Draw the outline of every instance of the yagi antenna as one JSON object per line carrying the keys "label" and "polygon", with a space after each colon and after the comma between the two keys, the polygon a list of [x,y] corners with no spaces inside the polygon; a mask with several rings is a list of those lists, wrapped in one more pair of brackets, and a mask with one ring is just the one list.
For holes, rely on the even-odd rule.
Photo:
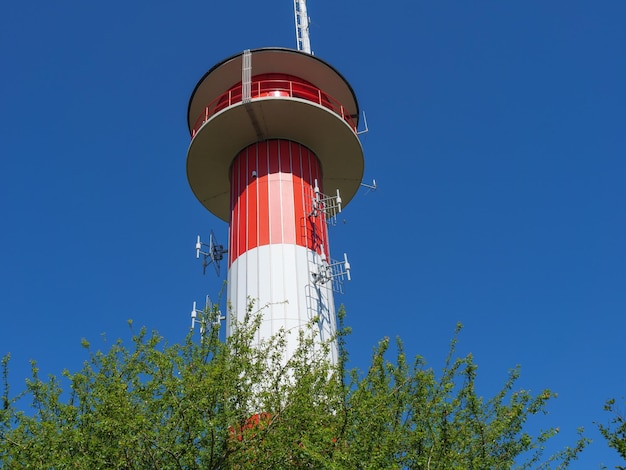
{"label": "yagi antenna", "polygon": [[203,257],[203,273],[206,274],[206,268],[213,263],[218,278],[220,275],[220,270],[221,266],[220,263],[224,256],[228,251],[224,246],[218,243],[214,234],[211,230],[209,242],[208,244],[201,241],[200,236],[198,234],[195,247],[196,251],[196,258],[199,259],[201,254]]}
{"label": "yagi antenna", "polygon": [[370,132],[369,131],[365,111],[363,111],[363,120],[365,128],[362,130],[357,132],[357,135],[359,135]]}
{"label": "yagi antenna", "polygon": [[322,251],[317,268],[318,268],[317,272],[312,272],[312,279],[314,284],[319,285],[324,285],[331,280],[333,292],[343,293],[343,281],[351,281],[351,267],[346,253],[344,253],[344,259],[340,261],[328,259],[324,253],[322,245]]}
{"label": "yagi antenna", "polygon": [[221,322],[227,318],[222,315],[220,310],[212,303],[210,298],[207,294],[206,301],[204,310],[198,309],[196,301],[194,301],[191,313],[191,330],[195,330],[195,324],[200,323],[200,333],[202,337],[209,326],[213,328],[218,328],[221,326]]}
{"label": "yagi antenna", "polygon": [[375,191],[377,188],[376,180],[374,179],[373,178],[371,186],[370,184],[360,183],[360,185],[364,187],[369,189],[371,191]]}
{"label": "yagi antenna", "polygon": [[336,196],[329,196],[322,193],[319,187],[318,180],[314,179],[314,188],[312,198],[312,209],[307,216],[312,217],[316,217],[322,213],[328,222],[329,221],[334,225],[336,222],[336,217],[342,210],[342,200],[339,189],[336,190]]}

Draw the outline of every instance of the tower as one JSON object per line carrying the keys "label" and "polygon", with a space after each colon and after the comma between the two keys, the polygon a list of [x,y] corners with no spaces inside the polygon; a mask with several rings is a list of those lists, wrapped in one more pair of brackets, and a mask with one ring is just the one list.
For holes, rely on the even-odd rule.
{"label": "tower", "polygon": [[[188,122],[191,139],[187,159],[187,176],[195,196],[209,211],[229,224],[227,297],[231,308],[227,321],[227,335],[231,334],[235,320],[243,320],[251,300],[263,315],[257,339],[261,341],[275,334],[282,328],[288,332],[286,354],[291,354],[298,345],[298,331],[314,320],[321,342],[334,337],[336,325],[333,285],[337,276],[350,275],[347,258],[337,264],[330,259],[327,220],[352,199],[361,184],[364,166],[363,153],[357,132],[359,110],[356,97],[349,83],[332,66],[307,52],[283,48],[262,48],[239,53],[213,66],[198,82],[189,101]],[[337,361],[337,348],[332,345],[329,360]]]}

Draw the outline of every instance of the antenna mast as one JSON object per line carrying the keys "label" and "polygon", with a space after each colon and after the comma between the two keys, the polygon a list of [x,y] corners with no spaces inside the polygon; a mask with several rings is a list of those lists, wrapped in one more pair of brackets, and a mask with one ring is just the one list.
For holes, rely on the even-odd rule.
{"label": "antenna mast", "polygon": [[311,49],[309,33],[309,18],[307,12],[305,0],[294,0],[294,7],[296,31],[297,49],[304,52],[311,54]]}

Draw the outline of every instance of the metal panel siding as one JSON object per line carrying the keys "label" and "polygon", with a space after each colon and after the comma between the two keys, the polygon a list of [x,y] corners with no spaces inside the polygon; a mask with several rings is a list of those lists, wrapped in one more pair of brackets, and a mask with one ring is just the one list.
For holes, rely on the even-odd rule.
{"label": "metal panel siding", "polygon": [[[286,293],[292,293],[285,300],[293,302],[298,306],[296,310],[292,308],[285,312],[285,319],[287,324],[291,321],[296,321],[299,327],[303,319],[307,319],[306,313],[303,318],[303,313],[307,310],[299,310],[302,303],[304,291],[303,286],[298,286],[298,281],[306,283],[308,279],[298,279],[297,275],[294,271],[297,266],[297,256],[296,245],[292,244],[290,245],[282,245],[283,257],[283,265],[281,268],[283,272],[283,288]],[[284,307],[288,307],[287,303]]]}
{"label": "metal panel siding", "polygon": [[[240,294],[239,298],[245,298],[246,305],[240,305],[243,310],[239,309],[241,311],[245,314],[248,309],[250,300],[258,298],[250,293],[257,293],[262,291],[262,287],[260,283],[261,279],[260,273],[263,268],[263,265],[259,258],[259,250],[251,250],[247,252],[245,257],[246,261],[246,278],[245,291]],[[253,307],[254,311],[258,310],[262,306],[255,303]]]}
{"label": "metal panel siding", "polygon": [[291,162],[291,151],[292,143],[282,139],[279,143],[279,172],[286,174],[293,174]]}
{"label": "metal panel siding", "polygon": [[294,218],[296,243],[306,247],[306,241],[303,237],[302,233],[302,229],[304,222],[304,199],[302,175],[301,148],[300,146],[290,149],[292,180],[293,202]]}
{"label": "metal panel siding", "polygon": [[258,195],[258,177],[253,177],[251,172],[256,171],[258,175],[257,164],[256,149],[250,149],[253,150],[249,152],[247,161],[248,167],[248,174],[249,182],[246,188],[248,213],[247,220],[247,230],[248,234],[246,248],[248,250],[258,246],[259,242],[258,231],[259,216]]}
{"label": "metal panel siding", "polygon": [[282,230],[282,243],[289,244],[296,244],[296,228],[297,222],[295,216],[294,203],[293,181],[289,174],[288,178],[284,176],[281,179],[281,186]]}
{"label": "metal panel siding", "polygon": [[[269,245],[264,245],[263,249],[259,248],[251,250],[257,252],[258,262],[260,270],[259,272],[249,274],[258,276],[258,291],[254,292],[248,292],[247,295],[251,298],[257,301],[255,310],[264,307],[266,303],[271,302],[268,294],[271,289],[271,280],[268,268],[270,265],[271,260],[270,255]],[[249,252],[242,256],[248,256]]]}
{"label": "metal panel siding", "polygon": [[280,171],[279,162],[278,143],[280,142],[277,140],[265,141],[268,147],[269,165],[269,174],[275,174]]}
{"label": "metal panel siding", "polygon": [[238,268],[236,271],[236,275],[234,278],[234,284],[236,287],[236,305],[239,307],[237,308],[247,312],[248,301],[248,297],[247,295],[249,288],[254,286],[249,286],[246,279],[248,270],[247,262],[248,258],[244,256],[238,264]]}
{"label": "metal panel siding", "polygon": [[[233,311],[229,316],[227,332],[232,332],[232,320],[243,321],[251,300],[255,304],[254,311],[262,311],[262,322],[256,340],[260,342],[278,333],[280,329],[293,330],[303,329],[314,317],[319,319],[316,330],[320,340],[331,339],[336,330],[334,302],[330,284],[316,285],[312,283],[312,272],[318,270],[321,263],[322,245],[328,250],[326,221],[323,215],[311,216],[316,179],[321,191],[322,171],[319,160],[309,149],[295,142],[284,140],[273,140],[256,143],[241,151],[231,165],[231,215],[229,255],[228,296]],[[294,331],[287,336],[287,357],[294,353],[298,344],[298,332]],[[337,361],[336,347],[331,347],[330,360]]]}
{"label": "metal panel siding", "polygon": [[311,217],[313,191],[316,179],[321,186],[322,172],[320,162],[310,150],[297,143],[286,140],[271,140],[256,143],[241,151],[234,161],[231,168],[231,231],[229,249],[229,263],[232,264],[237,257],[249,250],[259,246],[284,243],[301,245],[320,253],[322,245],[328,251],[326,222],[323,216]]}
{"label": "metal panel siding", "polygon": [[[239,220],[237,252],[240,253],[244,251],[247,247],[247,232],[248,230],[247,203],[248,192],[247,187],[247,160],[245,157],[238,160],[238,176],[237,174],[239,191],[238,206],[238,214]],[[248,151],[244,151],[244,155],[247,155]]]}
{"label": "metal panel siding", "polygon": [[282,243],[282,224],[281,183],[279,173],[272,173],[268,177],[268,182],[269,202],[268,206],[269,214],[269,232],[270,244]]}
{"label": "metal panel siding", "polygon": [[[272,313],[271,317],[272,321],[278,321],[280,325],[284,324],[284,313],[285,303],[290,301],[288,297],[294,293],[288,293],[284,287],[284,272],[283,268],[284,262],[283,245],[269,245],[270,259],[269,271],[270,285],[269,300],[272,305],[271,309]],[[258,293],[261,295],[267,295],[267,293]],[[271,329],[274,333],[274,328]]]}
{"label": "metal panel siding", "polygon": [[304,183],[301,177],[295,176],[294,175],[292,183],[293,198],[294,222],[296,229],[296,243],[302,246],[307,246],[306,233],[306,216],[304,200]]}
{"label": "metal panel siding", "polygon": [[239,161],[235,161],[231,170],[231,221],[230,225],[231,229],[229,241],[229,261],[232,263],[238,252],[238,240],[237,235],[239,232],[239,209],[238,200],[240,195],[237,176],[240,163]]}
{"label": "metal panel siding", "polygon": [[259,235],[259,246],[269,244],[270,240],[269,219],[267,215],[269,204],[269,184],[268,180],[269,168],[267,148],[264,143],[260,143],[258,149],[258,174],[260,175],[258,178],[259,182],[258,217],[259,221],[258,225]]}
{"label": "metal panel siding", "polygon": [[308,182],[311,186],[313,182],[311,168],[311,158],[308,158],[308,152],[306,148],[300,148],[301,155],[302,177],[304,181]]}
{"label": "metal panel siding", "polygon": [[281,207],[282,229],[282,243],[291,244],[296,244],[296,222],[294,210],[293,176],[292,171],[291,154],[291,150],[295,143],[284,140],[279,142],[279,157],[280,169],[281,191]]}
{"label": "metal panel siding", "polygon": [[[234,321],[244,321],[250,299],[255,303],[254,311],[261,311],[262,321],[256,339],[259,343],[278,333],[281,328],[288,330],[286,356],[290,357],[295,351],[298,345],[298,330],[304,330],[314,317],[319,317],[313,330],[318,337],[316,342],[330,340],[336,331],[335,311],[332,293],[329,285],[315,285],[311,283],[310,270],[311,262],[319,261],[320,255],[298,245],[277,244],[262,246],[248,251],[237,258],[230,268],[228,289],[232,310],[227,323],[227,334],[232,331]],[[337,361],[336,344],[330,348],[329,360]]]}

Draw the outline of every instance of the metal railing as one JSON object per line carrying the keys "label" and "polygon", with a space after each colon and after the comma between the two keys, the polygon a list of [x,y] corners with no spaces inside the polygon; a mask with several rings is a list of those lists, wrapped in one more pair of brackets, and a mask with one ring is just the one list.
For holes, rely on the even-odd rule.
{"label": "metal railing", "polygon": [[[349,124],[353,131],[357,131],[354,118],[348,113],[340,102],[312,85],[295,80],[277,79],[253,80],[252,81],[251,99],[271,97],[286,97],[303,99],[317,104],[331,110]],[[196,121],[191,133],[193,138],[202,125],[218,112],[228,107],[242,102],[242,86],[239,84],[220,95],[208,104]]]}

